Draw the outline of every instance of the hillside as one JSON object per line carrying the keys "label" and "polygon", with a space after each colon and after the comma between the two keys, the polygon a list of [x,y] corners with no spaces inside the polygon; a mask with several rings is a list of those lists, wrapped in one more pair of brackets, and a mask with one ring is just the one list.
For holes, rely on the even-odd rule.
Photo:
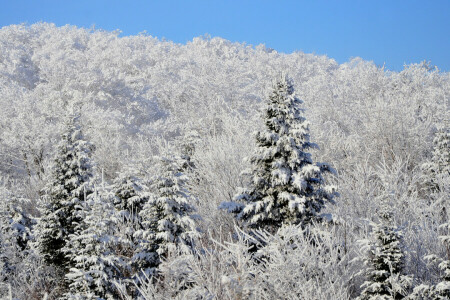
{"label": "hillside", "polygon": [[[311,140],[321,148],[312,150],[313,160],[328,163],[338,172],[325,178],[336,186],[340,195],[334,205],[327,205],[324,211],[332,216],[334,222],[329,229],[329,244],[343,246],[347,265],[318,292],[321,296],[339,294],[338,299],[354,298],[359,292],[364,276],[358,272],[363,264],[354,259],[362,256],[360,242],[370,238],[371,222],[377,222],[381,204],[388,198],[394,226],[402,231],[406,255],[404,272],[414,277],[413,285],[437,283],[440,275],[437,267],[429,266],[424,257],[431,254],[450,260],[450,251],[438,242],[439,225],[449,221],[449,174],[444,173],[437,190],[427,188],[425,165],[433,162],[435,132],[449,130],[450,74],[426,63],[407,65],[402,72],[393,72],[357,57],[341,65],[329,57],[299,52],[287,54],[263,47],[234,43],[221,38],[199,37],[186,44],[178,44],[144,35],[121,37],[119,33],[42,23],[31,25],[14,25],[0,28],[0,170],[2,207],[20,198],[21,207],[33,219],[39,217],[43,191],[48,182],[67,113],[74,110],[80,112],[80,122],[87,140],[94,145],[92,152],[96,181],[109,185],[129,168],[136,170],[145,184],[159,173],[158,156],[188,154],[193,167],[186,171],[189,179],[187,186],[194,199],[206,249],[220,247],[211,240],[226,243],[235,230],[232,216],[216,208],[223,202],[231,201],[240,188],[250,184],[245,170],[251,167],[249,159],[255,148],[254,132],[264,127],[263,115],[273,82],[281,73],[291,77],[297,96],[303,101],[306,119],[310,122]],[[225,266],[217,266],[208,282],[212,298],[250,290],[251,279],[238,288],[232,283],[219,283],[241,272],[252,272],[252,266],[234,272]],[[217,249],[206,253],[221,262],[230,258]],[[181,269],[180,255],[164,267]],[[28,284],[39,296],[46,289]],[[166,283],[176,291],[174,279],[168,278]],[[338,253],[329,264],[341,264]],[[23,286],[16,296],[27,294]],[[283,271],[273,269],[273,278]],[[152,291],[162,298],[170,295]],[[286,281],[275,287],[282,290]],[[209,270],[207,265],[195,266]],[[11,284],[18,286],[21,279]],[[249,298],[258,297],[249,292]],[[166,293],[173,292],[166,286]]]}

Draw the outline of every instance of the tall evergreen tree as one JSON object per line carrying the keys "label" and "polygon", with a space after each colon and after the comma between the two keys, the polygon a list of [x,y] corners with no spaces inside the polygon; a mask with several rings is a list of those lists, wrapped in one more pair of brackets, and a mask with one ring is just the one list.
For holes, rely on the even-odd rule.
{"label": "tall evergreen tree", "polygon": [[67,249],[69,256],[74,263],[67,276],[69,283],[69,292],[66,296],[74,298],[76,294],[88,298],[115,299],[117,290],[113,287],[112,281],[122,281],[127,287],[128,292],[133,295],[137,295],[133,281],[134,277],[139,274],[141,267],[147,264],[147,258],[136,255],[141,241],[138,234],[135,238],[135,233],[141,229],[141,218],[139,213],[148,199],[148,193],[145,186],[136,175],[136,171],[129,168],[119,174],[110,187],[102,183],[102,188],[96,189],[94,193],[88,196],[88,200],[79,211],[81,221],[77,226],[74,234],[69,236],[72,248],[79,249],[74,252]]}
{"label": "tall evergreen tree", "polygon": [[70,115],[67,119],[65,124],[66,128],[58,145],[57,152],[50,181],[44,190],[45,194],[44,199],[45,203],[42,212],[42,216],[39,222],[37,230],[37,245],[47,262],[65,268],[69,266],[69,261],[62,250],[65,246],[68,240],[68,236],[74,233],[76,225],[81,221],[76,211],[87,195],[91,193],[92,165],[90,158],[91,146],[84,138],[82,133],[79,116]]}
{"label": "tall evergreen tree", "polygon": [[116,224],[115,236],[118,238],[118,244],[116,250],[117,255],[121,256],[128,272],[124,272],[122,280],[125,280],[131,294],[135,293],[133,281],[140,272],[148,266],[148,262],[153,260],[142,254],[140,250],[142,241],[139,233],[143,228],[141,212],[144,206],[149,200],[148,188],[137,175],[138,171],[130,167],[120,173],[114,181],[112,188],[114,195],[115,220]]}
{"label": "tall evergreen tree", "polygon": [[392,224],[392,215],[386,203],[383,203],[379,213],[380,222],[374,226],[373,233],[375,240],[369,249],[368,258],[366,262],[368,266],[367,272],[368,280],[364,282],[362,286],[363,290],[358,299],[362,300],[389,299],[403,299],[407,293],[411,280],[411,278],[402,274],[405,257],[401,243],[401,233],[396,230]]}
{"label": "tall evergreen tree", "polygon": [[[119,280],[124,278],[129,272],[127,262],[118,252],[122,243],[116,234],[115,209],[114,211],[113,200],[114,196],[110,191],[101,189],[89,195],[87,201],[81,204],[82,208],[77,212],[82,220],[77,226],[75,233],[69,235],[69,242],[71,245],[67,252],[67,256],[71,259],[72,265],[66,277],[69,284],[69,291],[66,296],[70,299],[117,299],[118,296],[113,285],[113,280]],[[71,251],[71,249],[76,249],[76,251]]]}
{"label": "tall evergreen tree", "polygon": [[19,197],[15,197],[7,190],[0,187],[0,280],[8,281],[11,274],[16,271],[22,271],[16,269],[27,255],[29,251],[29,242],[32,241],[32,228],[35,222],[33,218],[25,211],[24,206],[29,200]]}
{"label": "tall evergreen tree", "polygon": [[171,252],[178,248],[189,249],[193,246],[194,239],[198,234],[195,221],[196,217],[193,214],[194,208],[191,202],[191,197],[185,187],[186,176],[181,172],[181,168],[174,159],[164,158],[161,160],[162,174],[155,181],[152,187],[152,196],[141,211],[141,215],[144,229],[139,232],[142,239],[140,251],[137,255],[146,259],[140,259],[147,262],[145,272],[150,274],[154,273],[162,258],[166,257]]}
{"label": "tall evergreen tree", "polygon": [[266,128],[256,134],[257,149],[251,159],[253,176],[251,188],[234,198],[234,202],[223,203],[221,207],[237,214],[238,219],[243,220],[249,227],[262,228],[274,232],[284,223],[295,224],[306,224],[319,218],[319,214],[326,202],[332,201],[335,194],[333,186],[325,186],[323,174],[332,170],[329,165],[321,163],[314,163],[308,150],[318,146],[310,141],[309,124],[303,115],[302,102],[296,95],[291,80],[286,76],[282,76],[276,82],[270,95],[264,119]]}
{"label": "tall evergreen tree", "polygon": [[129,168],[119,174],[114,180],[112,188],[115,195],[114,204],[116,210],[118,214],[128,219],[139,219],[139,213],[148,199],[148,193],[145,186],[140,178],[136,176],[138,172]]}

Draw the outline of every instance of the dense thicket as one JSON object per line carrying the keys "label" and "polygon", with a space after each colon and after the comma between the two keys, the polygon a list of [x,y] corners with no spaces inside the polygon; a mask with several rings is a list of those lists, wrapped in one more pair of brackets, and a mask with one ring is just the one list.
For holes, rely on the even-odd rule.
{"label": "dense thicket", "polygon": [[[449,247],[441,225],[449,222],[448,130],[449,124],[450,75],[427,63],[407,65],[401,72],[393,72],[358,58],[341,65],[328,57],[302,53],[282,54],[261,45],[254,47],[217,38],[201,37],[182,45],[144,35],[121,37],[118,32],[107,32],[41,23],[29,26],[17,25],[0,28],[0,176],[1,188],[0,293],[12,291],[14,297],[21,299],[41,299],[46,292],[50,299],[67,292],[67,285],[104,294],[115,293],[132,298],[139,294],[148,299],[191,298],[199,297],[267,299],[297,297],[348,299],[360,295],[363,282],[368,280],[364,273],[367,254],[361,251],[359,240],[369,240],[378,229],[372,227],[384,198],[389,197],[393,228],[401,228],[405,253],[401,272],[412,277],[410,292],[423,297],[448,293]],[[264,130],[264,113],[272,82],[281,72],[289,74],[299,99],[303,100],[304,116],[310,123],[311,138],[321,149],[310,151],[315,160],[329,163],[337,172],[336,176],[325,176],[324,181],[338,186],[339,200],[321,211],[328,219],[327,225],[308,226],[306,237],[301,226],[284,226],[277,232],[255,232],[261,245],[256,252],[247,252],[252,239],[235,226],[232,216],[216,208],[220,203],[232,201],[241,187],[251,188],[251,177],[243,171],[251,168],[251,157],[256,147],[253,132]],[[34,233],[48,214],[36,208],[49,206],[48,184],[57,183],[52,164],[61,152],[57,145],[64,142],[66,107],[80,108],[80,122],[86,139],[96,146],[91,157],[96,162],[97,192],[74,204],[85,220],[76,235],[69,230],[74,243],[93,245],[92,251],[86,247],[83,255],[90,262],[74,266],[70,279],[44,260],[39,249],[39,235]],[[192,196],[189,200],[202,218],[197,222],[202,232],[193,249],[177,249],[178,255],[155,256],[156,248],[142,253],[133,243],[139,244],[140,217],[132,212],[143,208],[149,199],[145,193],[155,194],[156,178],[161,177],[156,157],[167,153],[181,157],[183,172],[190,178],[185,187]],[[139,259],[148,254],[158,263],[159,280],[131,276],[143,263]],[[99,288],[103,277],[85,277],[94,270],[96,274],[113,274],[105,289]],[[124,174],[131,169],[138,180],[136,186]],[[114,281],[121,271],[126,281]],[[147,275],[153,274],[152,266],[145,266]],[[120,254],[124,263],[113,261]]]}

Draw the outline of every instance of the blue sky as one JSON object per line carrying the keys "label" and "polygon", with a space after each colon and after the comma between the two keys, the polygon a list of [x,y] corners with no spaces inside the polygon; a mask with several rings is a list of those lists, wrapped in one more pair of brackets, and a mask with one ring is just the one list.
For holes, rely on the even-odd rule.
{"label": "blue sky", "polygon": [[82,27],[94,27],[109,30],[121,29],[123,35],[132,35],[145,31],[150,35],[182,43],[190,40],[194,37],[207,34],[254,45],[263,44],[278,51],[288,53],[298,50],[308,53],[325,54],[341,63],[358,56],[393,70],[402,70],[404,63],[419,62],[427,59],[442,70],[450,71],[450,0],[425,0],[421,1],[409,0],[347,1],[343,0],[289,1],[278,0],[240,1],[191,0],[179,1],[168,0],[154,1],[150,0],[144,1],[47,0],[0,0],[0,27],[24,22],[31,24],[40,21],[50,22],[60,25],[70,24]]}

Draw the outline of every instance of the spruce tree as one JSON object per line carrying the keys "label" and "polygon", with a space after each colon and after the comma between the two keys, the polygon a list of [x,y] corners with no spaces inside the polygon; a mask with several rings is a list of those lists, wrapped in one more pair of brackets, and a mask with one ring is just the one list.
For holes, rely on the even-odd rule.
{"label": "spruce tree", "polygon": [[[78,213],[82,220],[77,226],[75,233],[69,235],[69,242],[71,245],[68,249],[67,256],[71,259],[72,265],[66,277],[69,284],[69,292],[65,295],[69,299],[118,299],[117,292],[113,284],[113,280],[119,280],[124,278],[129,272],[127,262],[119,253],[121,243],[120,239],[116,234],[115,210],[113,204],[114,195],[108,190],[100,189],[89,195],[87,201],[82,206]],[[76,251],[71,251],[71,249],[76,249]]]}
{"label": "spruce tree", "polygon": [[276,82],[269,97],[264,119],[265,129],[256,134],[257,149],[251,159],[253,180],[250,189],[236,196],[233,202],[221,204],[221,208],[237,214],[238,219],[243,220],[246,225],[255,228],[262,228],[274,233],[283,223],[305,225],[319,219],[319,214],[326,202],[332,201],[335,194],[333,187],[325,185],[323,175],[328,172],[333,171],[329,165],[321,163],[314,163],[309,150],[318,146],[310,141],[309,124],[305,118],[301,107],[302,101],[296,96],[292,81],[286,76],[282,76]]}
{"label": "spruce tree", "polygon": [[135,219],[139,218],[139,213],[147,200],[148,200],[148,195],[146,191],[146,188],[141,179],[135,175],[139,172],[130,168],[128,168],[119,174],[117,178],[114,179],[113,186],[113,190],[115,194],[114,206],[115,206],[117,212],[125,218]]}
{"label": "spruce tree", "polygon": [[136,255],[147,258],[140,261],[147,261],[144,271],[149,274],[154,274],[162,258],[166,257],[171,252],[177,249],[189,250],[193,245],[194,239],[198,234],[195,221],[196,217],[193,214],[194,208],[191,202],[192,198],[185,188],[185,184],[187,177],[181,171],[181,167],[173,158],[163,158],[161,161],[161,175],[157,177],[152,186],[152,195],[140,213],[144,229],[138,232],[142,239],[140,251]]}
{"label": "spruce tree", "polygon": [[392,215],[386,203],[383,203],[379,213],[380,222],[374,225],[373,234],[375,240],[372,244],[368,254],[368,258],[366,262],[368,266],[367,273],[368,280],[364,282],[362,286],[363,290],[358,299],[362,300],[389,299],[403,299],[410,284],[411,278],[402,274],[405,257],[401,243],[401,233],[394,228],[392,224]]}
{"label": "spruce tree", "polygon": [[44,191],[45,194],[44,199],[45,203],[42,211],[37,230],[37,246],[47,262],[57,266],[66,268],[71,264],[62,250],[66,245],[69,236],[75,232],[75,227],[80,221],[76,211],[87,195],[91,193],[92,165],[90,158],[91,146],[84,138],[81,129],[79,116],[70,115],[65,122],[65,131],[62,136],[57,148],[57,152],[50,180]]}
{"label": "spruce tree", "polygon": [[79,212],[81,221],[77,226],[74,234],[70,235],[71,248],[80,249],[72,253],[68,248],[68,254],[74,263],[67,276],[70,286],[68,297],[75,297],[75,295],[81,295],[86,298],[93,297],[108,299],[115,299],[117,292],[112,283],[119,280],[127,286],[127,291],[132,295],[136,295],[135,287],[133,281],[142,267],[147,265],[147,257],[136,255],[141,241],[139,235],[135,236],[138,231],[142,228],[139,213],[148,199],[148,193],[144,184],[136,175],[136,171],[129,168],[118,174],[111,186],[102,184],[102,188],[96,189],[94,193],[88,196],[88,200]]}
{"label": "spruce tree", "polygon": [[119,174],[112,186],[112,191],[114,195],[113,201],[115,213],[115,235],[118,239],[118,244],[116,250],[116,255],[122,257],[126,272],[123,272],[123,279],[126,283],[131,294],[135,293],[133,281],[140,274],[141,270],[146,268],[152,259],[142,254],[140,248],[142,241],[139,233],[143,228],[141,213],[143,207],[149,199],[148,189],[141,179],[136,175],[140,172],[128,166],[124,171]]}
{"label": "spruce tree", "polygon": [[29,243],[33,240],[32,228],[35,223],[34,219],[28,214],[24,208],[24,204],[28,204],[29,200],[21,197],[16,197],[4,188],[0,188],[0,281],[8,281],[12,273],[18,271],[17,266],[21,264],[24,259],[30,251]]}
{"label": "spruce tree", "polygon": [[11,237],[10,243],[17,245],[20,251],[24,251],[28,248],[28,244],[32,239],[32,228],[35,224],[35,220],[27,213],[23,206],[30,202],[28,199],[13,196],[10,193],[8,199],[2,199],[0,196],[0,231]]}

